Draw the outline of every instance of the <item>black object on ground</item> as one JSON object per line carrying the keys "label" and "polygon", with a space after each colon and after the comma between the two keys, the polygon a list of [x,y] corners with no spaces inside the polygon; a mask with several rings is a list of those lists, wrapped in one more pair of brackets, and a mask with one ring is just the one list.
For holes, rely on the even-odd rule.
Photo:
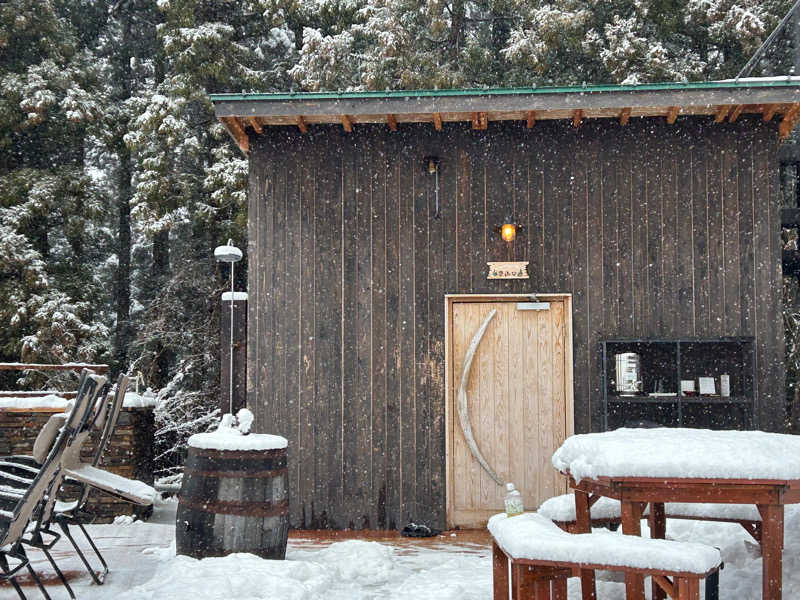
{"label": "black object on ground", "polygon": [[401,530],[401,535],[405,537],[433,537],[442,533],[438,530],[433,529],[423,524],[418,524],[411,522]]}

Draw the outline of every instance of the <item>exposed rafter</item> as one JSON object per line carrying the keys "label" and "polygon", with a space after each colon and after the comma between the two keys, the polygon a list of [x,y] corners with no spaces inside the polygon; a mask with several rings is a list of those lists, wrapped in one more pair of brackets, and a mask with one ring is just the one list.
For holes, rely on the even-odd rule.
{"label": "exposed rafter", "polygon": [[296,118],[296,124],[299,128],[300,132],[304,134],[307,133],[307,126],[303,117],[298,115]]}
{"label": "exposed rafter", "polygon": [[261,134],[263,133],[263,129],[261,125],[258,121],[256,117],[248,117],[248,121],[254,130],[257,134]]}
{"label": "exposed rafter", "polygon": [[526,126],[529,129],[533,128],[534,125],[536,120],[536,115],[535,111],[530,111],[527,113]]}
{"label": "exposed rafter", "polygon": [[798,119],[800,116],[800,104],[794,104],[788,111],[784,113],[783,118],[779,126],[779,135],[781,139],[785,139],[790,135],[797,123]]}
{"label": "exposed rafter", "polygon": [[729,112],[731,108],[729,105],[723,105],[718,108],[715,114],[714,122],[721,123],[725,118]]}
{"label": "exposed rafter", "polygon": [[734,107],[729,116],[729,122],[734,123],[741,114],[744,108],[744,105],[740,104]]}
{"label": "exposed rafter", "polygon": [[580,109],[579,109],[574,112],[572,121],[573,127],[577,128],[578,127],[580,126],[582,119],[583,121],[584,111]]}
{"label": "exposed rafter", "polygon": [[666,120],[668,124],[674,124],[676,120],[679,113],[680,108],[677,106],[673,106],[669,108],[667,115]]}
{"label": "exposed rafter", "polygon": [[442,129],[442,121],[441,114],[437,112],[433,112],[433,120],[434,126],[437,131],[441,131]]}
{"label": "exposed rafter", "polygon": [[472,129],[479,130],[483,130],[487,129],[488,125],[488,112],[472,112]]}
{"label": "exposed rafter", "polygon": [[770,104],[764,106],[763,113],[763,120],[768,123],[773,117],[779,108],[779,104]]}
{"label": "exposed rafter", "polygon": [[387,114],[387,120],[389,127],[391,131],[396,132],[397,130],[397,123],[396,116],[393,114]]}
{"label": "exposed rafter", "polygon": [[352,131],[352,123],[351,118],[347,115],[341,115],[340,117],[343,127],[346,132],[351,133]]}
{"label": "exposed rafter", "polygon": [[225,124],[228,130],[242,151],[247,153],[249,149],[249,137],[236,117],[221,117],[221,121]]}
{"label": "exposed rafter", "polygon": [[619,121],[620,125],[624,126],[628,124],[631,115],[632,109],[631,107],[627,107],[622,109],[619,116]]}

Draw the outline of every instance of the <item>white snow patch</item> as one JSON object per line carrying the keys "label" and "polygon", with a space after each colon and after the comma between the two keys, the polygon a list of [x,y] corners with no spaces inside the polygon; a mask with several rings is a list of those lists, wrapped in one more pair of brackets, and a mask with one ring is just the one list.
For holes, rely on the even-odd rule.
{"label": "white snow patch", "polygon": [[123,408],[146,408],[155,407],[157,403],[157,396],[149,388],[141,394],[131,391],[126,391],[123,403]]}
{"label": "white snow patch", "polygon": [[266,434],[247,434],[254,419],[252,412],[247,409],[241,409],[235,417],[229,413],[223,415],[217,430],[213,432],[200,433],[192,435],[188,441],[188,446],[200,449],[229,450],[233,451],[248,450],[267,450],[287,448],[288,444],[287,439],[281,436]]}
{"label": "white snow patch", "polygon": [[51,408],[64,409],[70,404],[68,400],[55,394],[49,394],[44,396],[29,396],[0,398],[0,409],[22,409],[45,408]]}
{"label": "white snow patch", "polygon": [[248,292],[226,292],[222,294],[222,301],[224,302],[233,300],[234,301],[244,301],[248,300]]}

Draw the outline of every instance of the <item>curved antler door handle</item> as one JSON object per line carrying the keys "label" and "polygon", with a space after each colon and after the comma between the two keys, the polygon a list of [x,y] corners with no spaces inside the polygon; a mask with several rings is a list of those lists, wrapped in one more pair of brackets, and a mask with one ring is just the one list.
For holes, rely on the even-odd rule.
{"label": "curved antler door handle", "polygon": [[457,398],[457,406],[460,425],[470,451],[481,466],[492,478],[498,485],[502,485],[501,479],[489,465],[481,453],[473,436],[468,409],[468,398],[466,392],[470,376],[472,362],[478,346],[490,322],[498,311],[493,308],[474,335],[465,355]]}

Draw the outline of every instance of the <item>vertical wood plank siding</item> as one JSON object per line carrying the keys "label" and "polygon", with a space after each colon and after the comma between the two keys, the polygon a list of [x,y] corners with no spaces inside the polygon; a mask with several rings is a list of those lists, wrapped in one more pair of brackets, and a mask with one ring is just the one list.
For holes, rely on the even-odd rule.
{"label": "vertical wood plank siding", "polygon": [[[411,519],[441,528],[445,522],[444,294],[564,292],[573,293],[575,430],[583,432],[600,428],[600,339],[606,337],[650,337],[748,335],[756,336],[760,427],[775,430],[783,421],[783,341],[780,314],[780,268],[776,126],[743,116],[734,124],[712,124],[710,118],[683,118],[670,127],[660,119],[633,119],[626,128],[609,121],[586,121],[577,129],[565,122],[538,122],[530,131],[521,123],[490,123],[486,132],[448,123],[440,133],[427,125],[402,125],[396,134],[386,127],[359,125],[348,135],[340,127],[314,126],[303,136],[293,128],[270,128],[250,140],[249,319],[248,403],[257,416],[257,430],[285,435],[289,440],[292,527],[401,528]],[[485,263],[490,260],[529,260],[530,281],[488,281]],[[425,172],[425,155],[440,156],[439,194],[440,218],[435,218],[434,177]],[[494,229],[508,218],[521,225],[516,242],[506,246]]]}

